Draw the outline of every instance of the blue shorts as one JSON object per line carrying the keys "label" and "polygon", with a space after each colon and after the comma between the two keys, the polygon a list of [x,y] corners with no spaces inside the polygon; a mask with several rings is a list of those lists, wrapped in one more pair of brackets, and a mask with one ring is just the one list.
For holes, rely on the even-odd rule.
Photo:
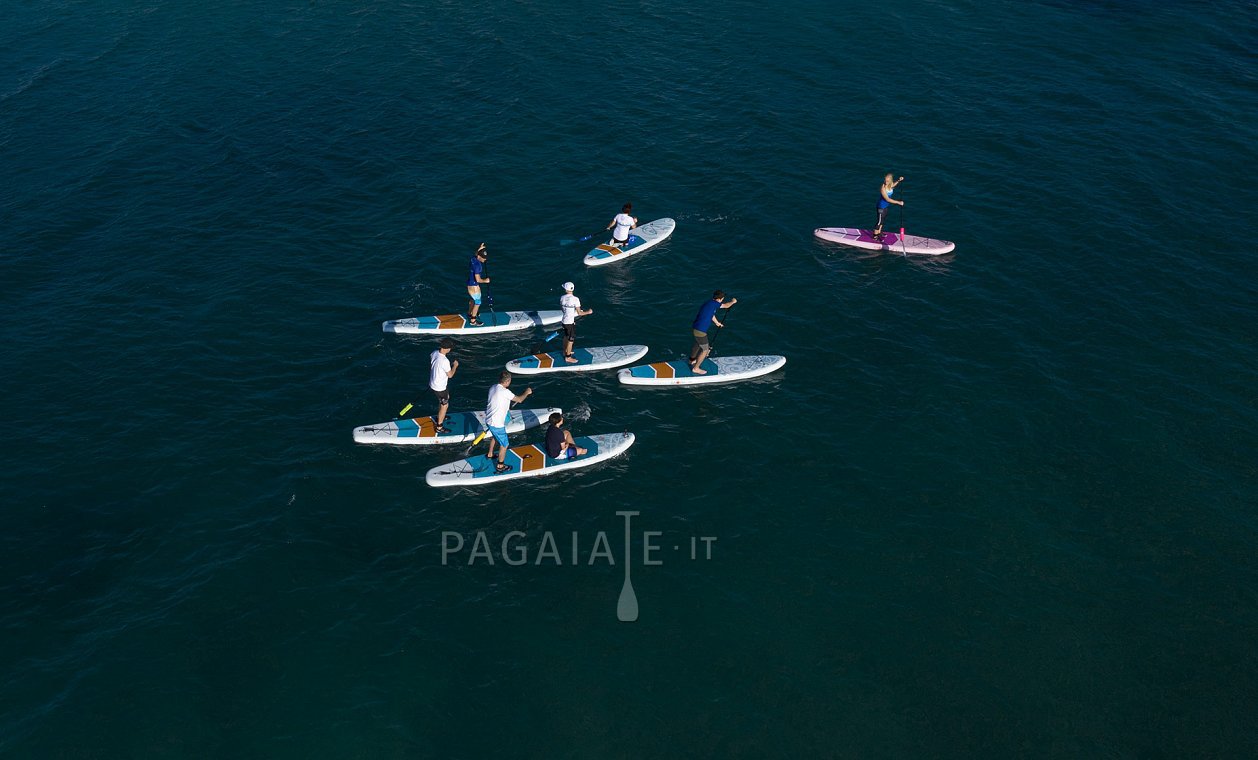
{"label": "blue shorts", "polygon": [[497,427],[489,426],[488,429],[493,438],[503,447],[509,447],[507,432],[505,427]]}
{"label": "blue shorts", "polygon": [[475,294],[470,293],[473,288],[469,287],[469,296],[472,301],[475,305],[481,305],[482,301],[481,293],[478,287]]}

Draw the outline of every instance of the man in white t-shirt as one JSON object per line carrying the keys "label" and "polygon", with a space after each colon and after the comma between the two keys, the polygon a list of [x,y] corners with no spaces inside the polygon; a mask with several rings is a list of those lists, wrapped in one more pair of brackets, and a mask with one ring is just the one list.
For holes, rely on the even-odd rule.
{"label": "man in white t-shirt", "polygon": [[629,213],[632,209],[632,204],[628,202],[623,205],[621,213],[617,214],[606,228],[612,231],[612,239],[608,245],[623,246],[628,240],[631,229],[637,226],[638,220]]}
{"label": "man in white t-shirt", "polygon": [[501,373],[499,382],[489,389],[486,411],[486,425],[490,434],[489,447],[485,458],[493,460],[495,444],[500,445],[495,472],[507,472],[511,468],[505,464],[505,453],[509,446],[506,428],[511,403],[521,403],[532,394],[532,388],[527,388],[521,395],[513,395],[508,389],[512,380],[512,375],[505,371]]}
{"label": "man in white t-shirt", "polygon": [[566,293],[559,300],[562,313],[561,323],[564,334],[563,351],[565,362],[572,364],[578,363],[578,359],[574,355],[573,348],[575,337],[575,317],[592,315],[592,309],[582,310],[580,300],[573,293],[575,286],[571,281],[563,283],[562,288]]}
{"label": "man in white t-shirt", "polygon": [[435,430],[436,434],[452,432],[443,425],[448,410],[449,402],[448,380],[455,375],[459,364],[458,360],[451,361],[447,356],[456,344],[451,338],[443,338],[439,344],[439,348],[430,354],[430,371],[429,386],[436,396],[438,405],[438,411],[435,417]]}

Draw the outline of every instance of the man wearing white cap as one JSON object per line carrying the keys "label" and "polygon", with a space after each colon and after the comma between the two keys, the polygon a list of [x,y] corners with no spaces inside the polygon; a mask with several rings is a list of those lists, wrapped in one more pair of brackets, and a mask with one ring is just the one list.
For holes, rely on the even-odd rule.
{"label": "man wearing white cap", "polygon": [[573,293],[575,285],[570,281],[563,283],[562,287],[565,292],[559,301],[562,312],[562,327],[564,334],[563,351],[566,362],[572,364],[578,363],[578,359],[574,356],[573,349],[575,337],[575,318],[579,316],[586,316],[592,314],[592,309],[583,310],[579,299]]}

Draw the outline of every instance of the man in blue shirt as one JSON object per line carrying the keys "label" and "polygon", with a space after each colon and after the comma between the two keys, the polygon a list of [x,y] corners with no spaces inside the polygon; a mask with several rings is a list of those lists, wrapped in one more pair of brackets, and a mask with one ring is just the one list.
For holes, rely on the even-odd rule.
{"label": "man in blue shirt", "polygon": [[725,302],[726,296],[722,290],[716,290],[712,298],[701,306],[692,325],[694,343],[691,349],[689,362],[693,373],[697,375],[707,374],[706,370],[701,369],[702,364],[709,354],[710,348],[707,334],[713,323],[722,328],[723,324],[715,315],[719,309],[730,309],[737,301],[736,297]]}
{"label": "man in blue shirt", "polygon": [[490,283],[490,278],[484,275],[488,255],[485,243],[481,243],[476,252],[469,262],[469,273],[467,283],[467,290],[469,295],[468,314],[468,325],[473,326],[482,326],[483,322],[478,317],[482,299],[481,294],[481,285]]}

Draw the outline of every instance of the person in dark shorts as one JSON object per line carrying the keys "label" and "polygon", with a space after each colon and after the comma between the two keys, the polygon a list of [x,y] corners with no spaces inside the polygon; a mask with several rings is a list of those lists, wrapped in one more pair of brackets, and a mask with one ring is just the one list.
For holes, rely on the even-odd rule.
{"label": "person in dark shorts", "polygon": [[575,318],[581,316],[587,316],[593,313],[592,309],[582,309],[581,302],[574,294],[575,284],[569,281],[562,284],[564,293],[559,302],[562,313],[561,323],[564,336],[563,345],[563,352],[566,363],[578,363],[578,359],[574,355],[575,327]]}
{"label": "person in dark shorts", "polygon": [[873,238],[880,238],[882,234],[886,216],[890,205],[904,206],[904,201],[891,198],[896,186],[904,180],[903,176],[893,181],[892,173],[886,173],[881,189],[877,207],[877,224],[872,232]]}
{"label": "person in dark shorts", "polygon": [[694,340],[690,353],[689,361],[692,372],[697,375],[704,375],[708,372],[700,368],[710,351],[708,332],[713,324],[723,328],[723,323],[715,316],[718,309],[728,309],[738,302],[735,297],[726,302],[723,290],[716,290],[711,299],[704,303],[700,308],[692,325],[692,332]]}
{"label": "person in dark shorts", "polygon": [[443,425],[449,406],[449,397],[448,382],[455,374],[459,364],[458,360],[451,361],[447,356],[456,344],[451,338],[443,338],[439,344],[439,348],[430,354],[430,375],[429,386],[435,395],[438,403],[438,411],[435,417],[435,432],[439,434],[452,432]]}
{"label": "person in dark shorts", "polygon": [[561,413],[555,412],[550,415],[548,428],[545,441],[546,455],[553,459],[571,459],[586,454],[588,450],[576,445],[572,435],[569,431],[563,428],[564,419]]}

